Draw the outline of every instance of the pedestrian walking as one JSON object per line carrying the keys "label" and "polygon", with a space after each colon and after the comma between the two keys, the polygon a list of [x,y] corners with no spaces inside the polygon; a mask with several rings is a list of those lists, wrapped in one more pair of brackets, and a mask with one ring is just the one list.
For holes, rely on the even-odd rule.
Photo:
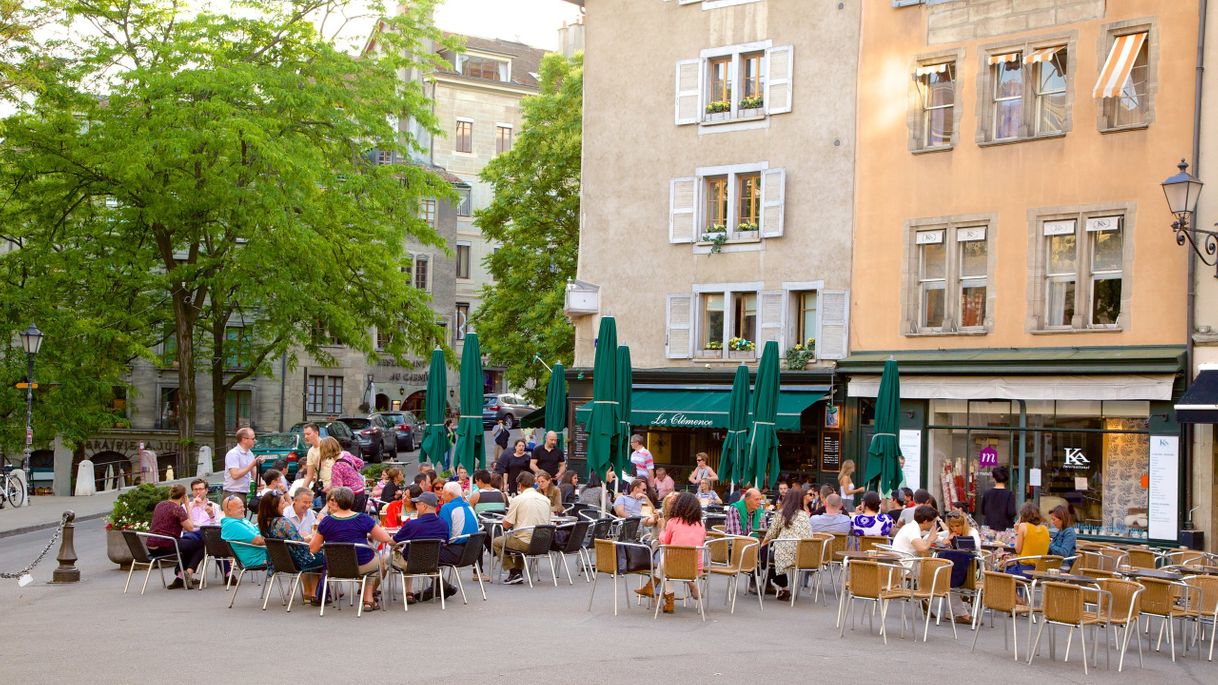
{"label": "pedestrian walking", "polygon": [[492,463],[498,460],[509,444],[510,438],[510,430],[505,425],[504,419],[499,418],[492,430],[492,438],[494,445],[494,455]]}

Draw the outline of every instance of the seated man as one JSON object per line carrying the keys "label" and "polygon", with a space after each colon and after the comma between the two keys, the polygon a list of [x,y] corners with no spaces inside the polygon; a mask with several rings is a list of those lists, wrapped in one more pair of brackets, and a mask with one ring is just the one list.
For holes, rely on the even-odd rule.
{"label": "seated man", "polygon": [[221,521],[221,536],[223,540],[230,542],[247,543],[231,545],[234,554],[244,567],[249,567],[267,564],[267,555],[264,541],[256,525],[245,518],[245,505],[243,497],[236,495],[228,495],[223,502],[224,517]]}
{"label": "seated man", "polygon": [[521,567],[521,559],[516,556],[508,556],[505,549],[526,551],[532,538],[532,530],[519,534],[511,534],[511,528],[530,528],[537,525],[549,524],[551,520],[550,499],[533,489],[534,477],[532,473],[523,469],[515,478],[519,494],[511,500],[508,510],[502,522],[505,534],[495,538],[492,543],[492,551],[500,555],[503,567],[510,572],[504,584],[518,584],[524,582]]}
{"label": "seated man", "polygon": [[[412,540],[434,539],[444,541],[448,539],[448,528],[437,513],[439,501],[435,494],[430,492],[423,492],[413,499],[418,517],[405,521],[393,538],[395,542],[408,542]],[[406,578],[407,603],[411,604],[421,600],[411,592],[412,578]],[[406,568],[405,554],[395,553],[394,564],[401,568]]]}
{"label": "seated man", "polygon": [[312,508],[313,498],[312,492],[304,488],[299,488],[292,499],[292,504],[284,509],[283,514],[296,528],[299,534],[304,541],[308,542],[315,531],[318,521],[316,513]]}
{"label": "seated man", "polygon": [[840,494],[830,493],[824,500],[825,513],[812,516],[810,520],[812,532],[822,532],[837,535],[851,535],[853,525],[851,517],[843,513],[843,505]]}
{"label": "seated man", "polygon": [[614,503],[614,512],[619,518],[641,517],[643,526],[655,526],[658,518],[647,496],[647,481],[643,478],[636,478],[631,483],[629,493],[618,496]]}

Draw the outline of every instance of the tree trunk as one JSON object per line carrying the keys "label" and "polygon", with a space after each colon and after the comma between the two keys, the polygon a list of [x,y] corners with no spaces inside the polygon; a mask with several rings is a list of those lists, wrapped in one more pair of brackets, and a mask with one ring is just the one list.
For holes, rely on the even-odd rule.
{"label": "tree trunk", "polygon": [[[212,353],[209,367],[212,393],[213,425],[213,435],[215,453],[220,454],[227,451],[226,403],[224,378],[225,366],[226,319],[223,315],[215,314],[211,321]],[[219,303],[213,302],[213,313],[222,309]],[[217,291],[213,290],[213,298]]]}
{"label": "tree trunk", "polygon": [[193,325],[195,318],[187,291],[179,285],[172,288],[172,298],[175,323],[175,333],[177,344],[178,382],[178,415],[177,422],[179,451],[185,455],[194,445],[194,438],[196,418],[196,392],[194,368]]}

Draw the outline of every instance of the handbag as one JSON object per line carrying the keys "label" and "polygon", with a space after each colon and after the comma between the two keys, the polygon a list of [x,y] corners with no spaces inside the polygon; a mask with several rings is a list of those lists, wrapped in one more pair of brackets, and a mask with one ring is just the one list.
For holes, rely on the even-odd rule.
{"label": "handbag", "polygon": [[648,572],[652,570],[650,550],[641,547],[620,545],[616,547],[618,573]]}

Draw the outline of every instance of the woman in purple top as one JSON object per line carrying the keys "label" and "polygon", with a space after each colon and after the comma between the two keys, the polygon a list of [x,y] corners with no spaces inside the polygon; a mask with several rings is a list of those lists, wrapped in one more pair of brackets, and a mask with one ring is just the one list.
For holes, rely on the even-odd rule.
{"label": "woman in purple top", "polygon": [[853,534],[857,536],[889,536],[893,525],[893,519],[887,514],[881,512],[881,499],[878,493],[874,491],[869,491],[864,494],[862,504],[862,511],[853,517]]}
{"label": "woman in purple top", "polygon": [[[169,589],[183,588],[199,566],[204,556],[204,547],[201,538],[194,536],[183,538],[183,531],[193,531],[197,528],[187,511],[188,502],[185,485],[176,484],[170,487],[168,499],[157,504],[153,511],[149,529],[150,533],[166,536],[177,540],[177,549],[180,553],[182,562],[185,566],[186,580],[180,567],[176,569],[176,577]],[[161,538],[148,538],[147,546],[154,556],[174,555],[175,551],[175,542]]]}
{"label": "woman in purple top", "polygon": [[[350,488],[339,486],[330,488],[327,498],[327,515],[319,522],[317,530],[310,541],[310,551],[316,554],[325,542],[367,544],[370,539],[375,542],[392,544],[392,540],[385,530],[365,513],[352,511],[356,497]],[[375,610],[380,608],[374,597],[384,572],[381,558],[373,550],[357,547],[356,553],[361,573],[375,573],[365,587],[364,610]]]}

